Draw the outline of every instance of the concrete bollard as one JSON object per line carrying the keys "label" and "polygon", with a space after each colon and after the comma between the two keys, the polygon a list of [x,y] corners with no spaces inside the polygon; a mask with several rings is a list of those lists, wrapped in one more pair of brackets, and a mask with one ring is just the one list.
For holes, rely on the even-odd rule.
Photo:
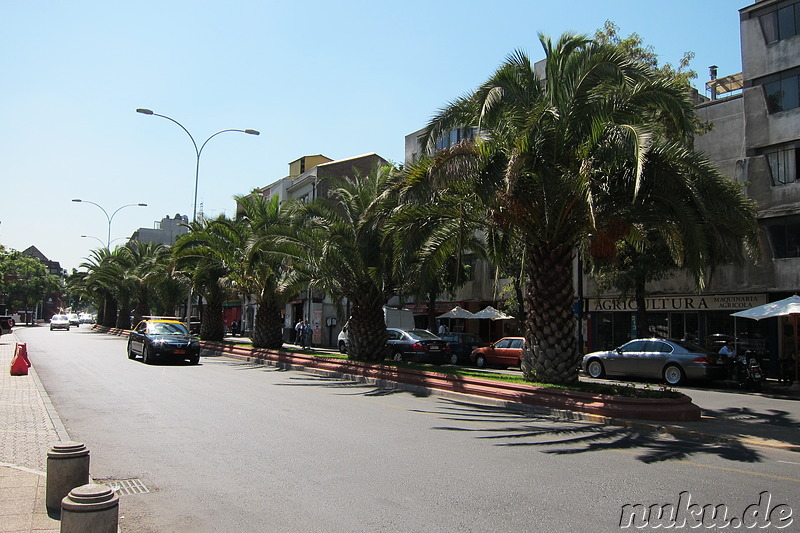
{"label": "concrete bollard", "polygon": [[61,503],[61,533],[117,533],[118,529],[119,507],[119,497],[110,487],[100,484],[86,484],[71,490]]}
{"label": "concrete bollard", "polygon": [[53,510],[60,510],[63,498],[67,496],[72,489],[89,483],[89,450],[81,443],[68,441],[53,445],[47,459],[46,486],[46,508]]}

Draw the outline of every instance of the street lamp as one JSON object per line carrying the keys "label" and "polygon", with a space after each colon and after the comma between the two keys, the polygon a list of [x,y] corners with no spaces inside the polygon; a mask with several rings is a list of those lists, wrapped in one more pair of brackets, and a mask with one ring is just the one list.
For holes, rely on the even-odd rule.
{"label": "street lamp", "polygon": [[110,252],[110,247],[111,237],[110,239],[112,221],[115,215],[121,210],[127,207],[136,206],[140,206],[144,207],[148,205],[145,203],[137,203],[127,204],[122,206],[118,208],[109,216],[108,212],[100,205],[94,202],[80,199],[72,199],[73,202],[77,202],[88,203],[96,206],[101,209],[107,218],[108,222],[108,227],[107,236],[106,247]]}
{"label": "street lamp", "polygon": [[[87,235],[82,235],[79,237],[84,238],[91,238],[96,240],[102,244],[100,245],[106,246],[101,239],[98,238],[93,236]],[[116,238],[109,241],[113,242],[117,240],[122,240],[125,238]]]}
{"label": "street lamp", "polygon": [[199,171],[200,157],[203,150],[207,143],[214,137],[222,133],[229,132],[240,132],[252,135],[260,135],[259,131],[252,129],[226,129],[216,132],[206,139],[198,149],[197,143],[191,133],[178,121],[168,116],[155,113],[151,109],[139,108],[135,112],[147,115],[157,116],[171,121],[176,124],[190,137],[196,152],[196,166],[193,211],[193,216],[192,221],[195,222],[197,217],[197,201],[199,178]]}

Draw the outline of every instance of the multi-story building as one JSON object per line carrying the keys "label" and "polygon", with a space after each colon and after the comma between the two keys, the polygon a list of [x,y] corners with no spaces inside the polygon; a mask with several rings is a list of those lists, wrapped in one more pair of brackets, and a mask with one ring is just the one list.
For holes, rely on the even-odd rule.
{"label": "multi-story building", "polygon": [[153,228],[138,228],[132,235],[130,240],[145,243],[150,243],[170,245],[174,245],[178,237],[188,232],[188,227],[189,219],[187,215],[177,214],[172,218],[168,215],[161,219],[161,221],[156,221]]}

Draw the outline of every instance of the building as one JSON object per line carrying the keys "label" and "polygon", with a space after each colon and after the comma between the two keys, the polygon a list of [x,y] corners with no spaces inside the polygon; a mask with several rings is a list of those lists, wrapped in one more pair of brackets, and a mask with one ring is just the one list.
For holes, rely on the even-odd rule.
{"label": "building", "polygon": [[[710,67],[711,79],[706,85],[711,97],[697,105],[697,115],[714,126],[711,131],[696,138],[695,148],[705,153],[723,174],[744,185],[744,192],[758,204],[758,223],[762,229],[763,260],[743,267],[727,265],[717,269],[702,294],[695,293],[691,281],[681,274],[648,287],[649,320],[652,333],[675,338],[691,338],[714,349],[716,339],[735,338],[741,350],[751,349],[763,356],[762,364],[768,375],[777,375],[780,359],[793,349],[792,326],[788,320],[767,320],[760,322],[730,317],[732,312],[785,298],[800,291],[800,184],[797,173],[800,159],[800,3],[796,0],[762,0],[740,10],[742,72],[717,79],[716,67]],[[628,339],[635,319],[630,302],[596,294],[585,303],[589,316],[589,346],[596,349],[615,346]],[[595,289],[590,280],[585,294],[592,296]]]}
{"label": "building", "polygon": [[[62,293],[59,291],[45,297],[41,304],[37,305],[36,309],[28,310],[17,310],[22,322],[29,323],[37,319],[49,320],[55,314],[60,313],[65,304],[62,300]],[[66,276],[66,271],[62,269],[59,262],[50,260],[35,246],[30,246],[21,252],[22,255],[40,261],[45,267],[48,274],[62,278]]]}
{"label": "building", "polygon": [[154,228],[138,228],[132,235],[130,240],[145,243],[149,243],[169,245],[174,245],[179,236],[188,233],[188,229],[189,219],[187,215],[176,214],[172,219],[168,214],[159,221],[154,222]]}

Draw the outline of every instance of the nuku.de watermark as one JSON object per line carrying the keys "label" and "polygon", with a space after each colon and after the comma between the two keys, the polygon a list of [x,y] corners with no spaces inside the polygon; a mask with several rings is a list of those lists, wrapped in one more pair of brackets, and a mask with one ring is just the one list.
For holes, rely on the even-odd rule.
{"label": "nuku.de watermark", "polygon": [[727,504],[712,504],[700,505],[692,502],[691,494],[686,491],[679,493],[678,503],[645,505],[640,503],[623,505],[618,526],[622,529],[643,529],[647,528],[672,529],[716,528],[745,529],[761,529],[769,527],[780,529],[788,528],[793,522],[793,510],[789,505],[781,503],[773,506],[771,493],[767,491],[759,493],[759,502],[747,506],[740,515],[730,513]]}

